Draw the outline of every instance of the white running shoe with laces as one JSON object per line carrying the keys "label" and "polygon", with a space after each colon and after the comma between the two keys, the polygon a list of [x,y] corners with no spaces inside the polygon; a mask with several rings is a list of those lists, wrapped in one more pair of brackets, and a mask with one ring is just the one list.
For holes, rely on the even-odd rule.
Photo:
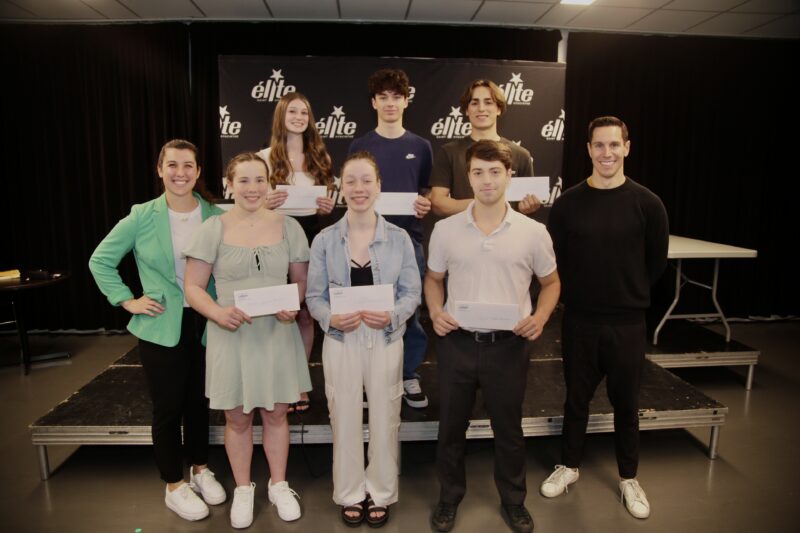
{"label": "white running shoe with laces", "polygon": [[230,520],[232,528],[240,529],[249,527],[253,521],[254,495],[255,483],[252,482],[248,485],[239,486],[235,488],[233,498],[230,514]]}
{"label": "white running shoe with laces", "polygon": [[540,485],[540,492],[544,497],[553,498],[558,496],[565,492],[568,492],[568,486],[579,479],[579,473],[578,468],[574,469],[561,465],[556,465],[554,472]]}
{"label": "white running shoe with laces", "polygon": [[208,516],[209,510],[206,504],[195,494],[187,483],[182,483],[179,487],[172,491],[167,487],[165,490],[165,502],[167,507],[186,520],[193,521],[200,520]]}
{"label": "white running shoe with laces", "polygon": [[650,506],[645,493],[639,484],[637,479],[627,479],[620,481],[619,486],[621,492],[620,497],[621,501],[625,503],[627,509],[632,516],[640,519],[644,519],[648,517],[650,513]]}
{"label": "white running shoe with laces", "polygon": [[224,489],[220,483],[215,479],[214,473],[207,468],[203,469],[199,474],[194,474],[193,467],[190,471],[190,488],[201,495],[204,501],[210,505],[217,505],[223,503],[226,499],[226,494]]}
{"label": "white running shoe with laces", "polygon": [[301,517],[301,509],[299,503],[299,495],[289,487],[288,482],[284,481],[274,484],[273,485],[270,478],[268,486],[268,498],[271,503],[277,507],[278,514],[281,519],[288,522],[296,520]]}

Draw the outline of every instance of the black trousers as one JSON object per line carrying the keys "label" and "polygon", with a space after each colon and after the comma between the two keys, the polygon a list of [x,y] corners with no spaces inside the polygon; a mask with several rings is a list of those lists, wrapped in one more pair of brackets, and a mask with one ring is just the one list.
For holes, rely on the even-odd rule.
{"label": "black trousers", "polygon": [[[174,483],[184,479],[182,459],[184,455],[189,464],[207,464],[208,458],[209,419],[208,401],[205,395],[205,348],[200,344],[206,320],[191,308],[184,308],[180,340],[176,347],[166,347],[139,339],[139,350],[153,406],[152,437],[156,461],[162,478],[166,483]],[[181,421],[184,427],[182,451]]]}
{"label": "black trousers", "polygon": [[440,416],[437,451],[437,470],[440,483],[440,502],[459,504],[466,491],[464,455],[467,430],[475,401],[476,391],[480,387],[491,422],[495,447],[494,478],[502,503],[519,505],[524,502],[526,495],[526,459],[525,444],[521,426],[522,406],[527,379],[528,359],[525,339],[515,335],[495,342],[478,342],[466,332],[458,330],[437,338],[437,352],[440,388]]}
{"label": "black trousers", "polygon": [[608,397],[614,409],[614,436],[617,462],[620,478],[636,478],[639,455],[639,406],[638,399],[645,353],[646,331],[644,316],[634,318],[626,323],[603,323],[601,319],[590,319],[572,314],[567,310],[564,315],[562,329],[563,365],[567,394],[564,409],[564,418],[562,444],[562,462],[566,467],[577,468],[581,461],[589,413],[589,404],[601,380],[605,375]]}

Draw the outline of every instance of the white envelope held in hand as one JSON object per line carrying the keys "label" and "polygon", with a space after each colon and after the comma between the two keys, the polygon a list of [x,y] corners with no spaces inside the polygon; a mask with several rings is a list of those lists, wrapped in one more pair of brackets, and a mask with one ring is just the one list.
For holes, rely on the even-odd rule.
{"label": "white envelope held in hand", "polygon": [[550,195],[549,184],[549,177],[513,177],[506,191],[506,201],[521,201],[526,195],[531,194],[536,197],[542,202],[547,201]]}
{"label": "white envelope held in hand", "polygon": [[493,330],[512,330],[521,318],[518,304],[497,304],[477,302],[455,301],[455,314],[454,318],[458,321],[460,327],[470,329]]}
{"label": "white envelope held in hand", "polygon": [[394,293],[392,284],[384,284],[380,285],[347,287],[329,287],[331,314],[345,314],[360,311],[386,311],[390,312],[394,310]]}
{"label": "white envelope held in hand", "polygon": [[382,215],[415,215],[416,211],[414,206],[418,195],[417,193],[381,192],[374,206],[376,212]]}
{"label": "white envelope held in hand", "polygon": [[298,186],[278,184],[275,189],[287,191],[288,195],[285,201],[280,207],[285,209],[304,208],[319,208],[315,200],[319,197],[327,197],[327,190],[326,186]]}
{"label": "white envelope held in hand", "polygon": [[252,317],[275,314],[281,310],[295,311],[300,309],[298,284],[291,284],[234,291],[234,305]]}

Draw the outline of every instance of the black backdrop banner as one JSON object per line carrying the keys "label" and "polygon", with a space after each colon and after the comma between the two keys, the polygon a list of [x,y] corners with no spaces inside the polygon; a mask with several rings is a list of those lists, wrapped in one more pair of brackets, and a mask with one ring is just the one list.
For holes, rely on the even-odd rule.
{"label": "black backdrop banner", "polygon": [[508,106],[498,125],[499,134],[520,144],[533,154],[535,175],[551,177],[551,188],[560,182],[564,123],[564,102],[565,64],[555,63],[474,59],[453,59],[239,56],[221,55],[219,59],[220,102],[219,107],[220,140],[223,163],[241,151],[261,149],[268,146],[274,109],[281,96],[292,91],[302,92],[311,102],[318,129],[330,153],[337,171],[352,140],[375,128],[377,119],[369,99],[367,80],[371,73],[382,68],[401,68],[409,75],[411,88],[410,104],[404,115],[404,127],[431,141],[434,151],[444,143],[470,135],[471,125],[459,108],[459,97],[474,79],[487,78],[498,84],[506,96]]}

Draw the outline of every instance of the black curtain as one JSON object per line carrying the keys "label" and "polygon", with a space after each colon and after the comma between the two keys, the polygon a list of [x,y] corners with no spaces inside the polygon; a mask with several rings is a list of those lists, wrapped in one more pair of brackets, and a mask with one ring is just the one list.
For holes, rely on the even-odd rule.
{"label": "black curtain", "polygon": [[[216,176],[221,176],[223,171],[219,140],[219,114],[216,106],[219,99],[217,55],[334,56],[477,58],[541,61],[556,61],[561,32],[552,30],[393,24],[281,23],[197,23],[190,26],[192,48],[192,97],[194,113],[193,117],[198,141],[208,152],[208,161]],[[318,83],[334,85],[337,81],[321,79]],[[212,184],[218,194],[220,185],[218,180]]]}
{"label": "black curtain", "polygon": [[[7,25],[0,27],[0,55],[4,80],[1,113],[4,121],[2,146],[3,162],[2,197],[5,203],[2,213],[3,243],[0,270],[15,268],[69,269],[73,278],[56,288],[30,294],[29,328],[121,328],[127,321],[124,311],[113,311],[90,277],[86,262],[95,246],[133,204],[149,200],[162,192],[155,171],[158,149],[169,138],[189,136],[189,58],[187,26],[181,24],[125,26],[33,26]],[[129,258],[123,265],[124,279],[136,288],[138,281]]]}
{"label": "black curtain", "polygon": [[[793,211],[800,193],[793,153],[798,144],[798,84],[789,77],[800,54],[800,41],[624,35],[576,33],[569,36],[566,85],[566,135],[563,170],[565,186],[573,185],[592,173],[586,149],[587,123],[598,115],[617,115],[629,125],[632,151],[625,164],[626,174],[653,190],[665,202],[673,234],[757,249],[760,256],[755,260],[722,260],[719,302],[728,315],[740,316],[800,313],[800,284],[790,253],[794,239]],[[673,292],[674,272],[668,271],[659,284],[655,306],[662,314]],[[707,294],[689,289],[686,310],[710,309]],[[688,263],[693,274],[710,280],[711,266]]]}

